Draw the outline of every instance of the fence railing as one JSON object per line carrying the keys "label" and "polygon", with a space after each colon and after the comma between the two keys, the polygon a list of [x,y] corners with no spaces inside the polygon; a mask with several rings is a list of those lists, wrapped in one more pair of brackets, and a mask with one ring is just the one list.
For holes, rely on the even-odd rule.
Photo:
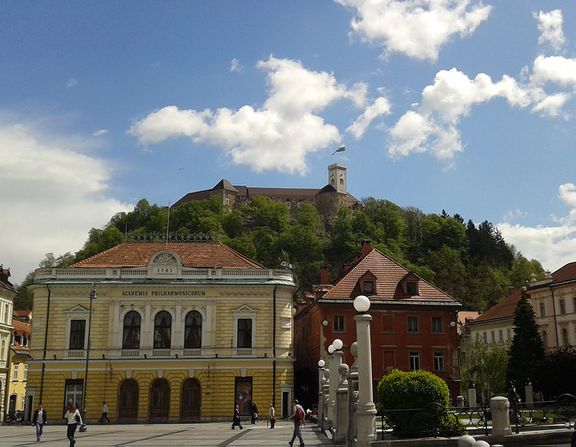
{"label": "fence railing", "polygon": [[[378,413],[378,423],[381,434],[381,439],[388,440],[399,436],[408,438],[415,437],[447,437],[454,436],[449,433],[459,425],[468,432],[489,435],[492,428],[492,417],[489,405],[483,405],[475,407],[452,407],[446,408],[438,404],[430,404],[420,408],[391,410],[382,408]],[[517,433],[537,428],[542,429],[547,426],[551,428],[556,428],[560,425],[567,426],[576,419],[576,396],[569,394],[563,394],[554,400],[540,401],[529,403],[510,400],[510,421],[511,429]],[[439,424],[440,419],[445,423]]]}

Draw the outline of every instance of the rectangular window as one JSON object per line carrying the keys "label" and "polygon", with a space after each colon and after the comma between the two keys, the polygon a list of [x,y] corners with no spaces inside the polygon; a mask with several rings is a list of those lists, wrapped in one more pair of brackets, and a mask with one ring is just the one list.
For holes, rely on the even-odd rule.
{"label": "rectangular window", "polygon": [[491,342],[494,343],[495,343],[495,334],[493,330],[490,332],[491,338]]}
{"label": "rectangular window", "polygon": [[509,327],[507,330],[507,337],[508,341],[511,341],[512,339],[512,331]]}
{"label": "rectangular window", "polygon": [[410,358],[409,356],[410,364],[410,369],[411,371],[415,371],[420,369],[420,353],[418,352],[410,352]]}
{"label": "rectangular window", "polygon": [[546,303],[542,302],[539,304],[540,310],[540,315],[541,317],[545,317],[546,315],[545,308],[545,304]]}
{"label": "rectangular window", "polygon": [[503,330],[501,329],[498,330],[499,343],[503,343],[504,339],[503,338]]}
{"label": "rectangular window", "polygon": [[86,320],[71,320],[70,325],[70,338],[69,349],[74,350],[80,350],[84,349],[85,343],[85,338]]}
{"label": "rectangular window", "polygon": [[24,364],[24,374],[23,381],[27,381],[27,378],[29,366],[28,364]]}
{"label": "rectangular window", "polygon": [[251,415],[250,406],[252,401],[252,377],[235,377],[235,385],[234,396],[235,404],[239,406],[239,410],[241,415]]}
{"label": "rectangular window", "polygon": [[68,402],[71,401],[80,407],[83,403],[83,379],[66,379],[65,383],[64,406],[64,412],[66,411],[65,409]]}
{"label": "rectangular window", "polygon": [[434,370],[437,371],[445,371],[445,369],[444,354],[440,352],[435,352],[434,355]]}
{"label": "rectangular window", "polygon": [[394,322],[393,315],[383,315],[382,318],[382,332],[387,333],[393,333],[394,331]]}
{"label": "rectangular window", "polygon": [[418,286],[416,282],[407,282],[406,286],[407,290],[407,294],[411,296],[418,295]]}
{"label": "rectangular window", "polygon": [[395,364],[395,355],[394,351],[383,351],[383,370],[385,371],[389,371],[394,369],[396,365]]}
{"label": "rectangular window", "polygon": [[252,348],[252,319],[239,318],[237,322],[237,348]]}
{"label": "rectangular window", "polygon": [[14,364],[13,369],[13,374],[12,381],[18,381],[19,375],[19,364]]}
{"label": "rectangular window", "polygon": [[435,333],[442,333],[443,331],[442,317],[432,317],[432,332]]}
{"label": "rectangular window", "polygon": [[561,299],[559,303],[560,305],[560,313],[561,315],[566,314],[566,304],[564,299]]}
{"label": "rectangular window", "polygon": [[409,316],[408,319],[408,332],[411,333],[417,333],[419,332],[418,323],[418,317],[413,316]]}
{"label": "rectangular window", "polygon": [[364,281],[364,293],[368,294],[372,294],[374,290],[374,285],[373,281]]}
{"label": "rectangular window", "polygon": [[340,315],[336,315],[334,316],[333,325],[333,330],[336,332],[343,332],[344,330],[344,316]]}

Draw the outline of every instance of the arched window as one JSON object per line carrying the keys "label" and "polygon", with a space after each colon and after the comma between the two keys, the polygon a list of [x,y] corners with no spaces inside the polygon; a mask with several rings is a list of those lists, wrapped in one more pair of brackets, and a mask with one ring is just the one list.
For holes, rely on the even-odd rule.
{"label": "arched window", "polygon": [[184,348],[199,349],[202,345],[202,315],[197,311],[191,311],[186,315],[185,322],[185,333]]}
{"label": "arched window", "polygon": [[154,349],[167,349],[171,348],[171,316],[169,312],[165,311],[161,311],[156,314],[154,322]]}
{"label": "arched window", "polygon": [[140,345],[140,337],[141,319],[140,314],[136,311],[130,311],[124,316],[123,329],[122,349],[139,349]]}

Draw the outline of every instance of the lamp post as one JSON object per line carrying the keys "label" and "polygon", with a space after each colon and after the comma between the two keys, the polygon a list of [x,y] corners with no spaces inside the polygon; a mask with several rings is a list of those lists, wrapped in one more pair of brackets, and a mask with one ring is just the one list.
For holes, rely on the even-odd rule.
{"label": "lamp post", "polygon": [[369,442],[376,439],[376,409],[373,400],[372,370],[371,353],[370,324],[372,317],[367,313],[370,307],[370,300],[366,296],[360,295],[354,299],[354,307],[358,314],[354,317],[357,326],[358,372],[358,382],[359,392],[357,408],[357,446],[367,446]]}
{"label": "lamp post", "polygon": [[92,312],[92,305],[93,301],[96,297],[95,283],[92,283],[92,287],[89,296],[89,302],[88,330],[86,348],[85,370],[84,379],[83,402],[82,410],[83,412],[83,422],[86,422],[87,406],[88,373],[89,366],[90,344],[91,326]]}

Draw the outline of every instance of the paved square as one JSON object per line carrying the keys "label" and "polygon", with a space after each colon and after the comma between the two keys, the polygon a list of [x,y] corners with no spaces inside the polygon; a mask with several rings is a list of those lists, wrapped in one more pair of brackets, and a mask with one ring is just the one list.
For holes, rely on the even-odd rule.
{"label": "paved square", "polygon": [[[267,428],[265,422],[260,422],[255,425],[243,424],[244,429],[230,430],[231,423],[180,424],[112,425],[90,425],[87,432],[76,434],[76,447],[117,447],[124,446],[137,447],[150,446],[169,447],[190,446],[199,447],[250,446],[254,447],[261,446],[287,446],[292,434],[292,422],[280,421],[273,430]],[[36,446],[40,445],[48,447],[68,447],[69,443],[66,437],[66,427],[62,425],[54,425],[48,424],[45,428],[40,444],[35,442],[35,428],[30,425],[5,425],[0,427],[0,447]],[[306,424],[302,430],[303,438],[307,446],[332,445],[314,424]],[[296,439],[295,446],[299,445]]]}

